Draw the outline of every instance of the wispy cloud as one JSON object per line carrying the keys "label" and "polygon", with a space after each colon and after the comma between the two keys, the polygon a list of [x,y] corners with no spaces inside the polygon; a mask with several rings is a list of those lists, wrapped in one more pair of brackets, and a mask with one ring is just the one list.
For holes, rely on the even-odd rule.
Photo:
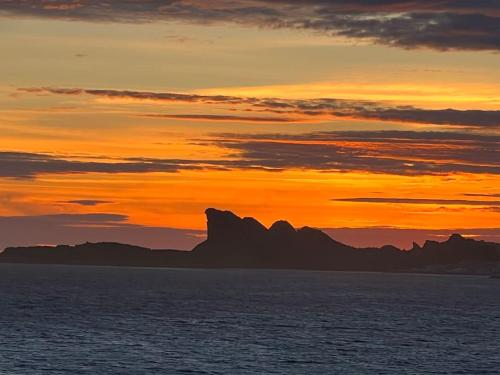
{"label": "wispy cloud", "polygon": [[141,115],[144,117],[162,119],[185,120],[219,122],[237,122],[260,123],[290,123],[297,122],[300,120],[286,117],[266,116],[268,117],[262,116],[261,117],[255,116],[244,116],[222,115],[200,114],[148,114],[146,115]]}
{"label": "wispy cloud", "polygon": [[379,173],[414,176],[421,175],[443,175],[455,173],[472,173],[499,174],[498,152],[500,140],[499,136],[461,133],[443,132],[377,131],[343,132],[339,131],[302,134],[215,134],[208,138],[195,140],[199,145],[216,146],[226,151],[226,157],[211,159],[187,159],[130,157],[119,159],[107,158],[82,160],[81,156],[18,152],[0,152],[0,177],[21,178],[33,178],[45,174],[61,174],[104,173],[108,174],[131,173],[151,173],[155,172],[174,173],[184,170],[257,170],[280,171],[292,169],[302,169],[326,172],[358,172]]}
{"label": "wispy cloud", "polygon": [[324,171],[363,171],[373,173],[383,173],[403,175],[443,175],[453,173],[483,173],[496,174],[500,173],[500,165],[497,158],[500,140],[499,136],[493,136],[446,132],[369,131],[321,132],[305,134],[224,134],[216,135],[213,142],[222,147],[237,151],[234,156],[251,165],[274,170],[292,169],[297,168]]}
{"label": "wispy cloud", "polygon": [[41,174],[65,174],[88,173],[137,173],[160,172],[173,173],[183,169],[202,169],[203,167],[197,162],[189,160],[169,159],[141,159],[137,158],[118,161],[83,161],[79,158],[74,156],[62,156],[47,154],[19,152],[0,152],[0,177],[25,178],[32,178]]}
{"label": "wispy cloud", "polygon": [[187,159],[130,157],[119,159],[107,158],[82,160],[80,156],[17,152],[0,152],[0,177],[21,178],[34,178],[40,175],[50,174],[103,173],[111,174],[126,173],[151,173],[155,172],[174,173],[184,170],[246,170],[259,169],[271,171],[280,171],[292,169],[302,169],[326,172],[364,172],[414,176],[423,175],[443,175],[455,173],[475,173],[500,174],[500,166],[498,162],[499,136],[444,132],[371,131],[350,132],[320,132],[303,134],[215,134],[208,138],[195,140],[198,144],[221,148],[227,151],[227,157],[213,159],[199,158]]}
{"label": "wispy cloud", "polygon": [[224,23],[273,28],[304,29],[323,33],[333,36],[340,36],[365,40],[381,44],[406,48],[430,48],[440,50],[456,49],[461,50],[500,50],[500,30],[499,23],[500,5],[496,0],[466,1],[447,0],[434,2],[405,0],[397,1],[377,0],[373,1],[363,0],[348,1],[342,0],[279,0],[275,1],[257,0],[213,0],[209,2],[198,0],[158,0],[128,1],[76,0],[72,1],[52,0],[48,1],[32,0],[0,0],[0,13],[9,16],[51,18],[95,22],[126,22],[143,23],[165,21],[181,21],[202,24]]}
{"label": "wispy cloud", "polygon": [[109,204],[114,202],[109,201],[101,200],[79,199],[81,200],[73,200],[60,202],[63,203],[72,204],[76,205],[85,206],[91,207],[104,204]]}
{"label": "wispy cloud", "polygon": [[384,203],[407,204],[440,205],[452,205],[475,206],[500,206],[500,201],[476,200],[452,199],[438,199],[416,198],[406,198],[384,197],[356,197],[354,198],[342,198],[332,199],[332,201],[343,202],[366,203]]}
{"label": "wispy cloud", "polygon": [[[226,105],[232,109],[237,108],[247,111],[255,111],[281,115],[282,117],[267,118],[255,116],[241,116],[248,121],[290,122],[293,116],[301,116],[316,120],[322,117],[327,120],[338,118],[353,118],[371,120],[455,126],[487,129],[500,127],[500,111],[496,110],[427,109],[410,106],[395,106],[380,102],[321,98],[300,100],[294,99],[246,97],[219,95],[201,95],[181,93],[120,90],[69,88],[34,87],[30,88],[20,88],[18,91],[37,94],[44,93],[60,95],[88,95],[102,97],[152,101],[171,103],[175,102]],[[159,115],[168,118],[180,118],[217,119],[214,115]],[[232,116],[220,116],[218,120],[225,121],[232,120]]]}
{"label": "wispy cloud", "polygon": [[465,196],[476,197],[485,197],[500,198],[500,194],[495,194],[477,193],[466,193],[462,194]]}

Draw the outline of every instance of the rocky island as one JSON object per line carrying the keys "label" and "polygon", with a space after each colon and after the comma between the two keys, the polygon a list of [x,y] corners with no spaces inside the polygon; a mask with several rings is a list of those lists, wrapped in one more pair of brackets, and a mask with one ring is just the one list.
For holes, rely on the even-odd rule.
{"label": "rocky island", "polygon": [[358,271],[476,274],[492,275],[500,272],[500,244],[465,238],[458,234],[453,234],[445,242],[428,241],[422,246],[415,244],[411,250],[402,250],[390,245],[377,248],[355,248],[334,240],[321,230],[309,227],[297,229],[285,221],[277,221],[271,227],[267,228],[255,219],[250,217],[241,218],[231,212],[210,208],[205,211],[207,218],[207,239],[198,245],[191,251],[169,250],[158,250],[116,243],[89,243],[73,246],[66,245],[7,248],[0,256],[0,263],[24,263],[164,267],[237,268],[261,268]]}

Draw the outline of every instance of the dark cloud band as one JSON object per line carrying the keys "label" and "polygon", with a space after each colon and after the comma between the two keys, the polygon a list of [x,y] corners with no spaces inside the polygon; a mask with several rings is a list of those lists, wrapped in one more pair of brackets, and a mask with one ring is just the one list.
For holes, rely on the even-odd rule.
{"label": "dark cloud band", "polygon": [[202,165],[195,165],[192,161],[172,159],[170,160],[138,160],[108,161],[82,161],[75,157],[63,157],[55,155],[34,153],[16,152],[0,152],[0,177],[21,178],[31,178],[43,174],[66,174],[89,173],[137,173],[160,172],[173,173],[183,169],[202,169]]}
{"label": "dark cloud band", "polygon": [[415,176],[422,175],[443,175],[455,173],[477,173],[500,174],[500,165],[497,159],[500,142],[500,137],[461,133],[390,131],[364,131],[358,132],[351,131],[347,132],[321,132],[295,135],[289,134],[222,134],[214,139],[215,144],[237,152],[233,156],[240,158],[239,162],[272,170],[299,169],[308,169],[329,172],[355,171]]}
{"label": "dark cloud band", "polygon": [[[59,95],[88,95],[111,98],[121,98],[141,100],[151,100],[168,103],[175,102],[210,104],[224,104],[232,107],[236,106],[247,111],[268,112],[274,114],[279,114],[283,117],[271,117],[267,118],[254,116],[241,117],[240,120],[268,122],[292,122],[293,116],[301,116],[305,119],[318,118],[322,116],[329,118],[354,118],[372,120],[442,125],[477,128],[500,128],[500,111],[488,110],[424,109],[411,106],[389,106],[383,103],[370,101],[357,101],[337,99],[308,99],[304,100],[273,98],[241,97],[218,95],[201,95],[165,92],[151,92],[124,90],[108,90],[73,88],[62,88],[36,87],[34,88],[19,88],[23,92],[41,94],[47,93]],[[203,119],[218,119],[213,115],[159,115],[152,116],[182,119]],[[219,116],[219,120],[227,121],[232,118],[228,116]]]}
{"label": "dark cloud band", "polygon": [[222,148],[228,151],[228,157],[219,159],[195,159],[126,158],[122,160],[84,161],[79,157],[17,152],[0,152],[0,177],[15,178],[33,178],[45,174],[103,173],[111,174],[128,173],[149,173],[156,172],[173,173],[185,170],[253,170],[280,171],[292,169],[302,169],[326,172],[357,172],[380,173],[411,176],[430,175],[444,175],[456,173],[491,174],[500,174],[500,165],[498,161],[499,137],[495,136],[462,133],[428,132],[369,131],[351,132],[321,132],[305,134],[216,134],[208,139],[197,140],[198,143]]}
{"label": "dark cloud band", "polygon": [[205,1],[199,0],[112,0],[108,1],[96,0],[0,0],[0,14],[11,16],[36,17],[97,22],[128,22],[143,23],[163,21],[180,21],[200,24],[227,23],[273,28],[303,29],[322,32],[334,36],[343,36],[355,39],[362,39],[382,44],[406,48],[418,48],[422,47],[440,50],[500,50],[500,2],[493,0],[480,0],[476,1],[460,0],[427,1],[393,0],[280,0],[276,1],[254,0],[236,0],[232,1],[218,0]]}
{"label": "dark cloud band", "polygon": [[72,204],[76,205],[85,206],[91,207],[104,204],[114,203],[110,201],[98,200],[80,199],[78,200],[73,200],[60,202],[63,203]]}
{"label": "dark cloud band", "polygon": [[203,121],[232,122],[266,123],[290,123],[298,121],[292,118],[282,117],[278,117],[272,116],[273,117],[244,116],[220,115],[192,114],[180,114],[176,115],[172,114],[153,114],[151,115],[145,115],[142,117],[146,117],[162,119],[184,120]]}
{"label": "dark cloud band", "polygon": [[333,201],[342,202],[365,203],[384,203],[407,204],[430,205],[451,205],[474,206],[500,206],[500,201],[484,200],[475,200],[453,199],[435,199],[415,198],[411,198],[371,197],[358,197],[354,198],[350,198],[332,199]]}

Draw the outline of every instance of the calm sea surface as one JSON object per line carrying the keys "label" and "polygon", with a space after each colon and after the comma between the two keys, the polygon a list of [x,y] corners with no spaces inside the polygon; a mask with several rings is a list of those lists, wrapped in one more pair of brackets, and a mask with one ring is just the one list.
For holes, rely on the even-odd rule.
{"label": "calm sea surface", "polygon": [[473,276],[447,276],[325,272],[252,270],[138,269],[130,268],[55,266],[0,265],[0,374],[314,374],[500,374],[500,280]]}

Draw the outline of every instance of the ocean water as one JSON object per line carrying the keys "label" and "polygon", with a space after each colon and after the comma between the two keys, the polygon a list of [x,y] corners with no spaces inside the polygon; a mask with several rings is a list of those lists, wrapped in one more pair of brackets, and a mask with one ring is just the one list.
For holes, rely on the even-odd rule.
{"label": "ocean water", "polygon": [[448,276],[401,274],[251,270],[152,269],[100,267],[5,265],[0,265],[0,374],[330,374],[500,374],[500,280],[474,276]]}

